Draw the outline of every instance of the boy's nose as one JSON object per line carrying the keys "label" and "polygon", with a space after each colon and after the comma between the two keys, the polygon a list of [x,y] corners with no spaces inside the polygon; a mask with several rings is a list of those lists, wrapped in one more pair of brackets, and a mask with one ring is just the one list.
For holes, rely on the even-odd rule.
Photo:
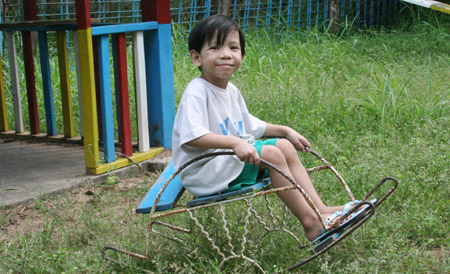
{"label": "boy's nose", "polygon": [[226,49],[222,49],[220,53],[220,58],[223,59],[231,58],[231,53],[230,51]]}

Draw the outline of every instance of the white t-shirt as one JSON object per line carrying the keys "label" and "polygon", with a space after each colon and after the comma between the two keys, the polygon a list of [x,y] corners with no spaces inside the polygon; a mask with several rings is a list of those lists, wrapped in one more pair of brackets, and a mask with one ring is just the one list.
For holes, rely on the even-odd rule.
{"label": "white t-shirt", "polygon": [[[173,160],[175,170],[190,160],[204,154],[219,151],[232,151],[221,149],[206,149],[189,146],[186,143],[209,133],[237,136],[247,140],[261,139],[266,129],[266,123],[250,114],[242,97],[237,87],[229,83],[226,89],[220,88],[201,78],[195,78],[189,83],[184,92],[175,118],[172,140]],[[213,194],[227,189],[229,183],[241,173],[244,163],[235,156],[224,155],[211,158],[207,158],[194,163],[182,171],[179,176],[184,187],[195,196],[204,196]]]}

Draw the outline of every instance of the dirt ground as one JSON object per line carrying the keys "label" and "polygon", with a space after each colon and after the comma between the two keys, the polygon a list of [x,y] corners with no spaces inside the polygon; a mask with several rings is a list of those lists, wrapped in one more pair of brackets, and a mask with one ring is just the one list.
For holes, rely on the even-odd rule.
{"label": "dirt ground", "polygon": [[[120,178],[113,176],[109,176],[106,181],[99,183],[87,182],[80,187],[69,191],[65,193],[42,200],[36,200],[14,208],[0,210],[0,243],[7,243],[13,238],[36,231],[42,231],[44,228],[44,224],[49,222],[49,216],[58,216],[65,220],[68,226],[76,224],[78,216],[83,209],[90,206],[98,206],[108,208],[112,210],[116,209],[129,207],[131,195],[136,207],[141,197],[137,194],[129,192],[145,193],[152,183],[157,179],[159,172],[148,172],[144,171],[127,178]],[[115,199],[110,199],[112,195]]]}

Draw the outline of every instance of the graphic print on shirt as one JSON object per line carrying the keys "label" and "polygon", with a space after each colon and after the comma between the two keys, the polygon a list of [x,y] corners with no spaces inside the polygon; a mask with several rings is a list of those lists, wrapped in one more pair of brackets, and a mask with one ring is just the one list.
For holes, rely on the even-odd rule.
{"label": "graphic print on shirt", "polygon": [[[222,131],[223,135],[230,135],[229,132],[229,123],[230,119],[228,116],[224,121],[224,123],[219,124],[220,127]],[[241,137],[243,134],[243,121],[236,121],[238,122],[233,122],[234,127],[237,129],[236,136],[237,136]]]}

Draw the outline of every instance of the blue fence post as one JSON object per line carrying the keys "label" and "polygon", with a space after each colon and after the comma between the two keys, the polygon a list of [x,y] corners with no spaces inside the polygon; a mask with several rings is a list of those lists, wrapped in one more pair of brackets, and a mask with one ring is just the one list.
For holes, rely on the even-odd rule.
{"label": "blue fence post", "polygon": [[260,12],[261,6],[261,2],[262,1],[258,0],[257,7],[256,18],[255,23],[255,27],[258,28],[259,22]]}
{"label": "blue fence post", "polygon": [[317,0],[316,5],[316,20],[315,27],[318,28],[319,24],[320,8],[320,0]]}
{"label": "blue fence post", "polygon": [[182,14],[181,12],[183,7],[182,6],[182,0],[179,1],[178,14],[178,24],[182,23],[181,22],[181,14]]}
{"label": "blue fence post", "polygon": [[47,35],[46,31],[38,31],[38,38],[41,68],[43,89],[44,96],[45,114],[46,119],[47,133],[49,136],[53,136],[57,135],[55,117],[53,99],[53,95],[51,81],[51,77],[49,61],[48,46]]}
{"label": "blue fence post", "polygon": [[150,142],[152,146],[162,146],[166,148],[171,148],[172,138],[172,131],[175,114],[173,71],[170,10],[169,1],[163,0],[141,0],[142,14],[143,21],[158,21],[158,30],[146,31],[144,38],[144,42],[146,50],[146,65],[147,89],[149,116]]}
{"label": "blue fence post", "polygon": [[251,0],[245,0],[244,13],[244,18],[242,26],[241,26],[244,31],[246,31],[248,30],[249,22],[250,12]]}
{"label": "blue fence post", "polygon": [[350,12],[346,13],[351,15],[353,13],[352,10],[353,12],[352,7],[353,0],[349,0],[349,11]]}
{"label": "blue fence post", "polygon": [[279,34],[280,30],[282,21],[281,11],[282,13],[282,5],[283,1],[281,0],[280,0],[278,9],[277,30],[277,37],[278,37],[280,33]]}
{"label": "blue fence post", "polygon": [[236,20],[236,14],[237,0],[235,0],[234,3],[233,8],[233,12],[232,16],[233,20]]}
{"label": "blue fence post", "polygon": [[266,16],[266,27],[269,31],[270,29],[272,14],[272,0],[268,0]]}
{"label": "blue fence post", "polygon": [[292,28],[293,12],[293,0],[288,0],[288,6],[287,19],[287,23],[290,30]]}
{"label": "blue fence post", "polygon": [[109,39],[108,35],[102,35],[97,38],[98,44],[98,55],[100,87],[100,99],[103,137],[104,157],[105,161],[109,163],[115,161],[114,127],[112,104],[111,81],[110,61],[109,54]]}
{"label": "blue fence post", "polygon": [[360,10],[361,6],[360,0],[357,0],[356,3],[356,25],[358,29],[360,26],[360,20],[361,14]]}
{"label": "blue fence post", "polygon": [[204,10],[205,8],[204,14],[204,18],[205,18],[210,16],[211,8],[211,0],[205,0],[205,5]]}
{"label": "blue fence post", "polygon": [[190,10],[191,10],[190,14],[189,29],[189,33],[192,29],[192,28],[196,21],[197,7],[197,0],[192,0]]}
{"label": "blue fence post", "polygon": [[303,1],[299,0],[298,18],[298,22],[297,27],[300,32],[301,26],[301,22],[302,6],[302,2]]}
{"label": "blue fence post", "polygon": [[372,28],[374,24],[374,8],[375,10],[374,5],[375,5],[373,0],[370,0],[370,21],[369,25],[371,29]]}
{"label": "blue fence post", "polygon": [[307,0],[307,29],[310,30],[311,26],[311,20],[312,4],[312,0]]}

